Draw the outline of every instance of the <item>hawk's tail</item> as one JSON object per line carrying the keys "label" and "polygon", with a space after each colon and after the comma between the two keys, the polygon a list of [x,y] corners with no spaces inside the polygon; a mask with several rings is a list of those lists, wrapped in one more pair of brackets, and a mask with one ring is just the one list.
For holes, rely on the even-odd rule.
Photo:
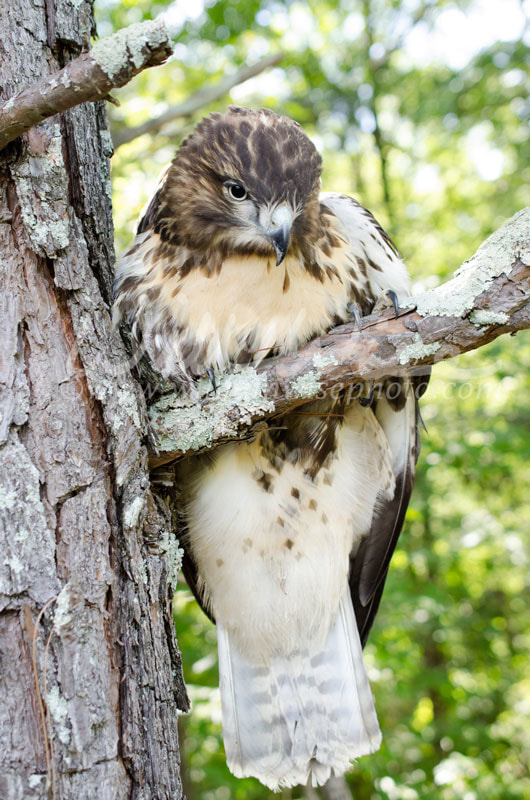
{"label": "hawk's tail", "polygon": [[298,653],[288,658],[274,657],[269,665],[252,665],[240,653],[226,630],[218,624],[219,661],[224,741],[228,765],[236,777],[254,776],[273,790],[305,783],[310,779],[314,785],[321,785],[333,774],[343,774],[349,767],[352,759],[379,749],[381,736],[363,659],[359,636],[349,593],[341,602],[338,615],[323,647]]}

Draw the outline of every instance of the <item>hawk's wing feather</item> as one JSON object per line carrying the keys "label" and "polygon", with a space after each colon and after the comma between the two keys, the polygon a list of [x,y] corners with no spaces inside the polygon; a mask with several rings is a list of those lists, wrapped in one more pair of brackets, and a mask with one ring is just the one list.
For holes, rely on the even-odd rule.
{"label": "hawk's wing feather", "polygon": [[405,266],[393,242],[370,212],[349,196],[336,193],[322,193],[320,197],[321,203],[331,211],[343,226],[343,233],[349,241],[352,254],[359,267],[366,275],[375,302],[386,290],[391,289],[400,297],[409,295],[409,277]]}
{"label": "hawk's wing feather", "polygon": [[351,562],[350,585],[361,640],[364,646],[378,609],[390,562],[400,534],[413,486],[419,447],[417,408],[417,401],[411,385],[404,408],[397,411],[385,397],[378,399],[375,414],[389,442],[392,455],[392,465],[396,481],[395,492],[391,500],[382,499],[376,507],[371,527]]}
{"label": "hawk's wing feather", "polygon": [[183,549],[182,570],[187,584],[195,598],[199,606],[213,624],[217,623],[211,610],[204,601],[204,598],[199,588],[198,581],[198,572],[197,565],[190,551],[186,546],[185,538],[180,538],[179,543]]}
{"label": "hawk's wing feather", "polygon": [[[396,482],[394,496],[390,499],[378,498],[371,526],[351,561],[349,583],[361,640],[364,645],[378,609],[391,558],[395,549],[403,524],[413,486],[420,443],[418,429],[420,421],[417,398],[422,392],[416,391],[417,384],[425,382],[425,376],[400,381],[402,391],[395,401],[389,399],[383,394],[372,407],[388,441],[392,457],[392,466]],[[374,292],[382,293],[390,288],[400,297],[408,295],[408,277],[395,245],[370,212],[352,198],[342,195],[332,193],[322,195],[322,201],[342,222],[354,253],[360,253],[365,263]]]}
{"label": "hawk's wing feather", "polygon": [[[192,549],[189,542],[189,531],[186,516],[182,511],[185,507],[185,499],[179,489],[175,506],[176,520],[179,538],[179,544],[183,551],[182,564],[182,572],[188,586],[195,598],[199,606],[212,623],[216,624],[216,620],[211,608],[205,600],[200,581],[197,563],[193,556]],[[204,470],[211,461],[211,453],[205,453],[190,459],[185,459],[178,464],[173,466],[174,473],[171,487],[184,485],[189,480],[191,475],[202,467]]]}

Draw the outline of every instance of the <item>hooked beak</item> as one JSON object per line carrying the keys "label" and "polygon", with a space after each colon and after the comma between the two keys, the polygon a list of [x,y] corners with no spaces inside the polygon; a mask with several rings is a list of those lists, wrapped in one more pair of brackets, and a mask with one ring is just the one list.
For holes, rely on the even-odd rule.
{"label": "hooked beak", "polygon": [[275,249],[277,257],[276,265],[278,266],[284,259],[287,253],[290,241],[290,237],[291,229],[289,224],[282,224],[271,230],[267,234],[268,239]]}

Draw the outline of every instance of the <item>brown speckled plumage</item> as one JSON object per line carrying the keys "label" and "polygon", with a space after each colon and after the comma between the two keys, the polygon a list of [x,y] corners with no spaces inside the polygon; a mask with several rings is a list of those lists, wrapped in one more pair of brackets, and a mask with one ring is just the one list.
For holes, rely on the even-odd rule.
{"label": "brown speckled plumage", "polygon": [[[296,123],[265,109],[255,112],[245,108],[231,107],[226,114],[214,113],[202,120],[189,137],[184,140],[139,225],[138,232],[150,229],[160,236],[160,255],[165,255],[165,243],[189,249],[191,261],[187,264],[206,269],[218,268],[219,260],[231,253],[272,255],[272,247],[264,242],[260,252],[253,246],[234,245],[230,234],[240,223],[229,200],[221,191],[224,180],[233,179],[241,181],[258,205],[273,205],[288,201],[295,207],[304,206],[306,212],[293,226],[292,247],[304,248],[307,237],[314,239],[320,228],[318,196],[322,160],[313,145]],[[278,170],[279,163],[285,163],[286,169]]]}

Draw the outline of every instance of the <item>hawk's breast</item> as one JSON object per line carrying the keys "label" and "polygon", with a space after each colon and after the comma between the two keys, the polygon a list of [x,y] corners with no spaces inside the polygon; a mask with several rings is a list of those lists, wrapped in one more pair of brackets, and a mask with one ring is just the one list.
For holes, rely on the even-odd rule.
{"label": "hawk's breast", "polygon": [[369,529],[377,496],[391,495],[394,487],[388,444],[372,412],[355,402],[346,409],[341,426],[337,428],[335,446],[314,475],[311,456],[279,446],[273,460],[269,443],[263,441],[267,433],[254,442],[227,445],[216,451],[211,468],[192,470],[183,477],[186,494],[190,496],[187,511],[188,544],[197,565],[202,589],[215,617],[237,636],[242,651],[253,657],[278,652],[285,654],[305,641],[325,638],[347,583],[350,552],[356,550],[360,539]]}
{"label": "hawk's breast", "polygon": [[360,273],[350,246],[342,236],[333,236],[334,247],[330,247],[326,239],[310,250],[311,258],[299,251],[287,256],[280,266],[276,266],[273,258],[256,255],[230,255],[214,267],[205,262],[198,266],[190,266],[189,252],[164,246],[155,233],[140,239],[121,262],[121,268],[128,276],[122,281],[118,301],[121,313],[132,310],[141,327],[146,344],[153,341],[152,358],[168,372],[168,353],[191,374],[204,373],[206,368],[223,369],[230,361],[261,360],[271,351],[289,352],[348,317],[347,303],[359,297],[369,304],[372,299],[368,279]]}

